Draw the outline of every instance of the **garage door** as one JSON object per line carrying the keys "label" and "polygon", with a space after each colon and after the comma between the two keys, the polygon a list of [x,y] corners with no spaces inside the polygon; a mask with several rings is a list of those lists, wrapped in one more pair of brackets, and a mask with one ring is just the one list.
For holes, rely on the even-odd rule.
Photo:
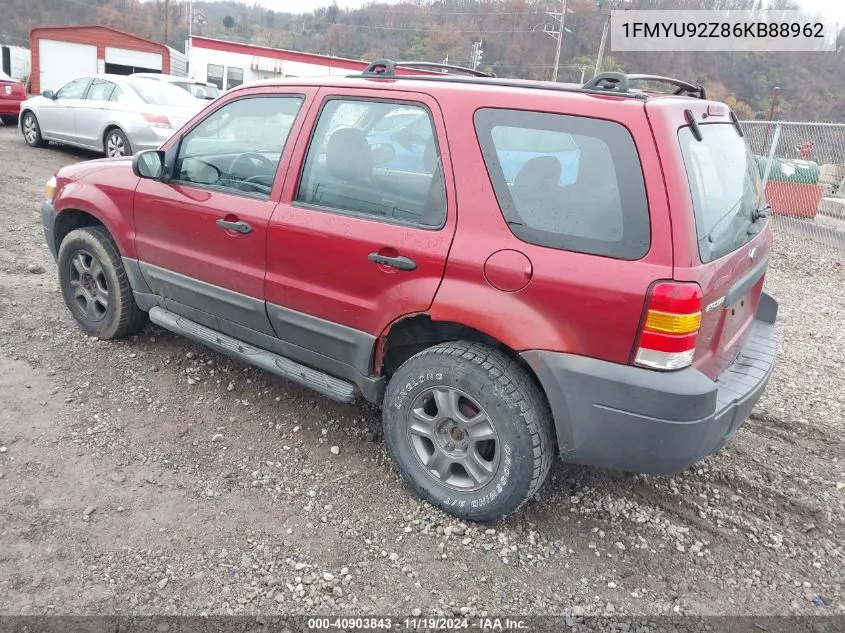
{"label": "garage door", "polygon": [[140,68],[161,71],[163,66],[162,61],[162,55],[157,53],[152,53],[120,48],[106,47],[105,52],[105,62],[109,64],[115,64],[135,68]]}
{"label": "garage door", "polygon": [[81,75],[97,73],[97,46],[90,45],[42,39],[39,42],[39,59],[40,87],[42,91],[47,90],[56,91],[69,81]]}

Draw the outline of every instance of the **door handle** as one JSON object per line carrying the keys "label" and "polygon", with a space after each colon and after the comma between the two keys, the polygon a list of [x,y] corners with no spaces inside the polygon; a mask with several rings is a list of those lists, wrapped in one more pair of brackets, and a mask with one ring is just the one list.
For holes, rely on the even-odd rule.
{"label": "door handle", "polygon": [[249,234],[252,230],[251,225],[243,221],[228,221],[221,218],[216,220],[216,224],[223,229],[234,231],[243,234]]}
{"label": "door handle", "polygon": [[368,255],[369,260],[377,264],[387,266],[406,271],[412,271],[416,269],[417,265],[413,259],[403,256],[397,256],[393,257],[381,255],[377,252],[373,252]]}

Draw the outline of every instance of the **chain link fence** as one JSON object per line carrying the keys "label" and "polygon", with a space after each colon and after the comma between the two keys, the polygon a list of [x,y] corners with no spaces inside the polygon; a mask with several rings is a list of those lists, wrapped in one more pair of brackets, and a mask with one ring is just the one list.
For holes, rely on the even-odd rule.
{"label": "chain link fence", "polygon": [[794,122],[742,121],[741,125],[752,150],[756,157],[765,188],[765,196],[772,209],[772,219],[776,236],[787,234],[808,242],[814,252],[827,251],[836,256],[845,255],[845,124]]}

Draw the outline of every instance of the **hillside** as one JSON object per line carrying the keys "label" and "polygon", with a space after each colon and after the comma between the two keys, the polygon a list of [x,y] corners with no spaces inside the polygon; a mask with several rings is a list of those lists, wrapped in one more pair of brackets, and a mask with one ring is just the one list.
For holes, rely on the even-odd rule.
{"label": "hillside", "polygon": [[[291,15],[237,2],[194,2],[194,11],[207,17],[207,23],[193,25],[196,34],[264,45],[363,59],[379,57],[439,61],[468,65],[473,41],[483,40],[482,67],[503,76],[551,79],[556,40],[542,31],[555,22],[544,12],[559,10],[560,0],[417,0],[394,5],[371,4],[360,10],[343,11],[333,6],[305,15]],[[845,45],[837,53],[613,53],[608,50],[603,68],[668,75],[707,85],[712,95],[729,101],[742,119],[767,116],[773,87],[781,87],[776,117],[797,120],[845,122]],[[167,44],[182,50],[187,34],[187,2],[157,0],[143,3],[133,0],[4,0],[8,8],[0,25],[0,43],[26,44],[29,29],[38,24],[101,23],[164,42],[167,23]],[[593,71],[603,20],[595,0],[569,0],[564,38],[559,80],[580,81],[582,70],[588,79]],[[630,8],[752,8],[758,0],[632,0]],[[788,0],[779,0],[778,7],[792,8]],[[169,6],[169,19],[165,20],[165,6]],[[839,42],[845,43],[845,34],[840,32]]]}

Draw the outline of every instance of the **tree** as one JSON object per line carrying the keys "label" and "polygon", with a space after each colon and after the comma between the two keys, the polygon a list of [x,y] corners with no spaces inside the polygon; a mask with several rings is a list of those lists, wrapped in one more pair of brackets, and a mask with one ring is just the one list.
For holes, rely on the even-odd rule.
{"label": "tree", "polygon": [[222,21],[224,28],[231,30],[235,25],[235,19],[230,15],[226,15]]}

